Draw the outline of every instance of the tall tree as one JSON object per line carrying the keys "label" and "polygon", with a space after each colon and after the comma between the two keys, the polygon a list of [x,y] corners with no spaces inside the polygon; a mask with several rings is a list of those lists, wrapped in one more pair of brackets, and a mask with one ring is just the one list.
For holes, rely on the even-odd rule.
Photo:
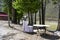
{"label": "tall tree", "polygon": [[59,3],[58,7],[59,5],[59,13],[58,24],[57,30],[59,30],[60,32],[60,0],[58,0],[58,5]]}
{"label": "tall tree", "polygon": [[58,4],[59,8],[59,12],[58,23],[57,30],[60,31],[60,0],[52,0],[54,4]]}
{"label": "tall tree", "polygon": [[29,19],[28,25],[30,25],[30,14],[28,9],[28,21]]}
{"label": "tall tree", "polygon": [[[16,0],[15,2],[14,0],[13,6],[16,10],[17,8],[17,12],[19,8],[20,13],[22,11],[24,13],[28,13],[29,12],[30,17],[31,21],[30,24],[32,25],[33,24],[33,20],[32,16],[35,11],[37,12],[40,7],[40,5],[38,4],[40,4],[39,0]],[[18,4],[18,5],[17,6],[17,4]],[[31,15],[30,16],[30,14],[31,14]]]}
{"label": "tall tree", "polygon": [[41,24],[42,20],[42,12],[41,14],[42,6],[42,0],[39,0],[40,2],[39,6],[40,4],[39,12],[39,24]]}
{"label": "tall tree", "polygon": [[12,6],[12,2],[15,0],[4,0],[4,9],[3,7],[4,12],[8,13],[7,12],[9,13],[9,17],[12,22],[12,23],[16,24],[17,23],[16,14],[15,16],[16,12],[14,11],[16,11]]}
{"label": "tall tree", "polygon": [[[21,4],[22,6],[21,0],[17,0],[13,1],[13,5],[12,5],[13,7],[16,11],[15,15],[16,14],[14,18],[17,19],[17,23],[20,24],[20,20],[23,16],[23,11],[22,13],[23,10],[20,5]],[[16,21],[16,20],[15,19],[15,21]]]}
{"label": "tall tree", "polygon": [[41,13],[41,9],[39,9],[39,24],[41,24],[42,20],[41,21],[42,16]]}
{"label": "tall tree", "polygon": [[16,8],[15,10],[12,6],[12,22],[13,24],[17,24],[17,13]]}
{"label": "tall tree", "polygon": [[45,24],[45,16],[46,4],[46,0],[42,0],[42,24]]}
{"label": "tall tree", "polygon": [[12,5],[12,0],[4,0],[5,4],[7,5],[8,11],[8,23],[10,27],[10,17]]}
{"label": "tall tree", "polygon": [[34,14],[35,18],[34,19],[34,24],[36,24],[36,16],[37,16],[35,12],[35,16]]}
{"label": "tall tree", "polygon": [[[12,23],[17,24],[17,10],[13,8],[13,5],[12,7]],[[12,0],[12,4],[13,2],[14,1],[16,0]]]}

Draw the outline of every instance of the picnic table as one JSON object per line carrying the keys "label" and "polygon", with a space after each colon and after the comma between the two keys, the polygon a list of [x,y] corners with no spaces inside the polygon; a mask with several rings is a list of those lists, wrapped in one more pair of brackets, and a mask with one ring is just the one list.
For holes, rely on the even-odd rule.
{"label": "picnic table", "polygon": [[37,31],[37,35],[39,35],[40,32],[38,31],[41,29],[45,30],[44,34],[45,32],[46,34],[46,28],[50,27],[50,25],[45,25],[35,24],[32,26],[36,27]]}

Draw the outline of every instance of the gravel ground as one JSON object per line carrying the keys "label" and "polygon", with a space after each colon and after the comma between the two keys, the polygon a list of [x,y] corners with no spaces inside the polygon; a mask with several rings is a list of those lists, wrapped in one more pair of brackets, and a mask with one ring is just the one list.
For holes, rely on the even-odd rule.
{"label": "gravel ground", "polygon": [[[56,36],[53,35],[53,33],[47,32],[47,34],[43,35],[45,34],[38,36],[36,35],[38,34],[32,34],[24,33],[22,27],[23,26],[11,24],[11,28],[10,26],[9,28],[7,23],[9,22],[5,21],[0,21],[0,40],[60,40],[60,37]],[[51,36],[51,34],[52,34],[52,35]]]}

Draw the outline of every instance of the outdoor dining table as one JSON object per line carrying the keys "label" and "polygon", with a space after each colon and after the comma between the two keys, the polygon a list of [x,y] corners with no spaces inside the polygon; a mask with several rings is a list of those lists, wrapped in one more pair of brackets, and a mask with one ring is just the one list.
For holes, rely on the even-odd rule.
{"label": "outdoor dining table", "polygon": [[45,29],[51,26],[49,25],[45,25],[35,24],[32,26],[36,27],[37,31],[37,35],[39,35],[40,31],[39,33],[39,29],[44,29],[46,31],[44,32],[45,34],[47,30]]}

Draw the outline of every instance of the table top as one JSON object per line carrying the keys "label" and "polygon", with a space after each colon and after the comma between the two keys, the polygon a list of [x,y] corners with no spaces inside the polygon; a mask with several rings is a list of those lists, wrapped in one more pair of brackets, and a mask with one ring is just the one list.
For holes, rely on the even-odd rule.
{"label": "table top", "polygon": [[42,27],[46,26],[44,27],[50,27],[50,25],[45,25],[35,24],[32,26]]}

